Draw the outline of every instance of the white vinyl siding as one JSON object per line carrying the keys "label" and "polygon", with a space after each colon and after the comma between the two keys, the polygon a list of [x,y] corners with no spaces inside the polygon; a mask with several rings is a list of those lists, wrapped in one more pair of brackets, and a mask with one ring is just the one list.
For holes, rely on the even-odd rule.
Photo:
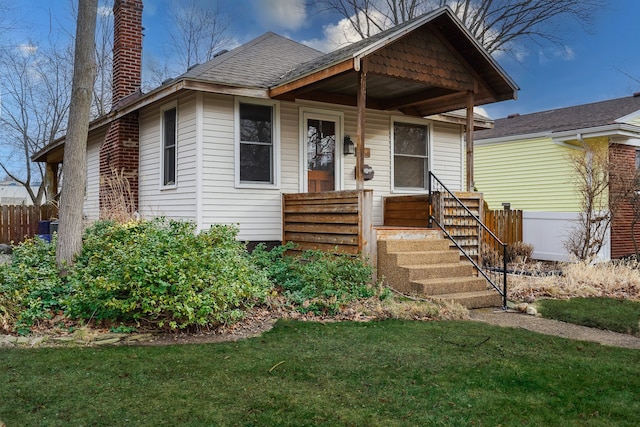
{"label": "white vinyl siding", "polygon": [[148,108],[140,112],[140,133],[139,210],[145,218],[163,216],[170,218],[196,221],[196,187],[195,183],[196,175],[196,106],[194,94],[176,101],[178,119],[177,126],[176,181],[179,184],[171,188],[164,188],[162,184],[162,171],[161,108]]}
{"label": "white vinyl siding", "polygon": [[100,148],[104,140],[106,134],[103,130],[102,132],[96,132],[91,136],[87,144],[87,173],[86,192],[83,210],[85,217],[90,220],[98,220],[100,213],[99,193],[100,183]]}
{"label": "white vinyl siding", "polygon": [[466,174],[464,166],[464,144],[463,135],[464,129],[460,126],[451,124],[434,122],[432,135],[431,166],[432,171],[444,184],[450,191],[460,191],[464,189],[464,182]]}
{"label": "white vinyl siding", "polygon": [[[275,177],[280,186],[269,185],[237,186],[236,177],[236,99],[231,95],[202,94],[201,121],[196,120],[196,96],[177,98],[178,119],[177,188],[162,189],[161,182],[160,107],[144,109],[140,116],[141,135],[140,162],[140,212],[146,217],[163,215],[172,218],[196,221],[201,229],[206,229],[213,224],[236,224],[239,228],[238,239],[257,241],[282,240],[282,193],[298,193],[301,187],[301,153],[300,116],[303,111],[319,109],[343,115],[344,135],[349,135],[355,143],[357,112],[355,108],[304,101],[279,103],[280,133],[278,166]],[[374,169],[374,179],[365,182],[365,188],[374,190],[374,224],[382,224],[382,200],[384,196],[406,193],[392,192],[391,163],[391,149],[392,115],[383,111],[367,110],[365,136],[370,155],[364,162]],[[431,149],[429,165],[451,190],[459,190],[462,176],[461,155],[462,151],[461,126],[416,119],[429,128]],[[348,190],[355,189],[355,156],[343,154],[339,148],[336,154],[342,157],[343,189]],[[197,122],[202,127],[202,135],[196,139]],[[396,113],[392,116],[401,122],[403,116]],[[199,172],[201,178],[198,185],[194,182]],[[200,147],[196,147],[199,139],[202,143]]]}
{"label": "white vinyl siding", "polygon": [[[202,165],[203,174],[202,191],[202,223],[205,228],[217,223],[238,225],[240,230],[238,238],[242,240],[281,240],[281,190],[272,185],[260,186],[249,186],[245,188],[236,188],[235,149],[236,151],[234,98],[230,96],[214,95],[206,94],[204,98]],[[289,148],[282,148],[283,157],[292,157]],[[285,136],[280,142],[283,146],[291,143]],[[293,149],[297,152],[297,138]],[[297,133],[297,123],[294,128]],[[287,171],[286,176],[292,175]]]}

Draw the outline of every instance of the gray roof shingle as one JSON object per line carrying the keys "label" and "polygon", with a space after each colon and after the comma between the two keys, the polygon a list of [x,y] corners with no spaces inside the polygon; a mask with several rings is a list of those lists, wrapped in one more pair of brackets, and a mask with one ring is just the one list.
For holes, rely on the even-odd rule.
{"label": "gray roof shingle", "polygon": [[517,135],[524,135],[542,133],[546,132],[550,133],[577,130],[616,124],[618,119],[640,110],[640,96],[631,96],[586,104],[528,114],[511,116],[494,120],[494,128],[475,132],[475,141],[487,139],[499,138]]}
{"label": "gray roof shingle", "polygon": [[314,49],[271,32],[268,32],[259,37],[228,52],[222,54],[205,63],[195,66],[176,79],[191,79],[239,87],[262,88],[269,88],[271,83],[290,71],[300,64],[325,54]]}

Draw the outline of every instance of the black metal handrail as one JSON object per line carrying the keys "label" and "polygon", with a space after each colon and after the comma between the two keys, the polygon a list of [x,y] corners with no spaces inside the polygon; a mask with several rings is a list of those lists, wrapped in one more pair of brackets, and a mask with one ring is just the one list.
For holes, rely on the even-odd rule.
{"label": "black metal handrail", "polygon": [[[428,186],[430,207],[429,228],[435,223],[469,261],[473,264],[476,269],[501,296],[504,310],[507,305],[507,246],[454,194],[431,172],[429,172]],[[477,233],[464,233],[464,229],[476,231]],[[457,233],[461,228],[463,233]]]}

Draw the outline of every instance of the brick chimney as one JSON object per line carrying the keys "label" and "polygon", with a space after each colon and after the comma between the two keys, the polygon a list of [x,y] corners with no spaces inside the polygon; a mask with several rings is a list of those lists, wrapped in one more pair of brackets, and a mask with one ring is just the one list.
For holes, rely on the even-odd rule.
{"label": "brick chimney", "polygon": [[121,101],[125,98],[139,92],[141,87],[142,47],[142,0],[115,0],[113,9],[114,17],[113,83],[112,104],[116,108]]}
{"label": "brick chimney", "polygon": [[[143,7],[142,0],[115,0],[113,9],[114,17],[113,76],[112,85],[112,111],[117,110],[141,95],[142,48],[142,11]],[[139,119],[137,111],[113,121],[110,125],[100,150],[100,201],[101,217],[112,210],[120,210],[122,206],[114,206],[113,201],[119,198],[108,184],[115,172],[126,177],[131,190],[129,212],[138,211],[139,128]]]}

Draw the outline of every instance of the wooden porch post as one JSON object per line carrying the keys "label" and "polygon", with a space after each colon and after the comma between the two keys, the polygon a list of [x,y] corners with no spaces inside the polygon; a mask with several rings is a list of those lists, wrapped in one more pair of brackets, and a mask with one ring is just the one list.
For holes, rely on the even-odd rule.
{"label": "wooden porch post", "polygon": [[474,108],[474,94],[472,90],[467,91],[466,114],[466,191],[472,192],[474,188],[474,168],[473,164],[474,160],[474,116],[473,112]]}
{"label": "wooden porch post", "polygon": [[58,169],[59,163],[51,163],[47,162],[46,165],[44,180],[45,182],[45,187],[46,199],[45,203],[47,204],[55,200],[55,196],[57,195],[58,191]]}
{"label": "wooden porch post", "polygon": [[364,172],[365,124],[366,102],[366,82],[367,66],[368,62],[366,58],[362,58],[360,66],[360,69],[358,73],[358,80],[359,80],[357,96],[357,120],[356,143],[356,170],[355,174],[356,182],[356,189],[360,190],[364,189]]}

